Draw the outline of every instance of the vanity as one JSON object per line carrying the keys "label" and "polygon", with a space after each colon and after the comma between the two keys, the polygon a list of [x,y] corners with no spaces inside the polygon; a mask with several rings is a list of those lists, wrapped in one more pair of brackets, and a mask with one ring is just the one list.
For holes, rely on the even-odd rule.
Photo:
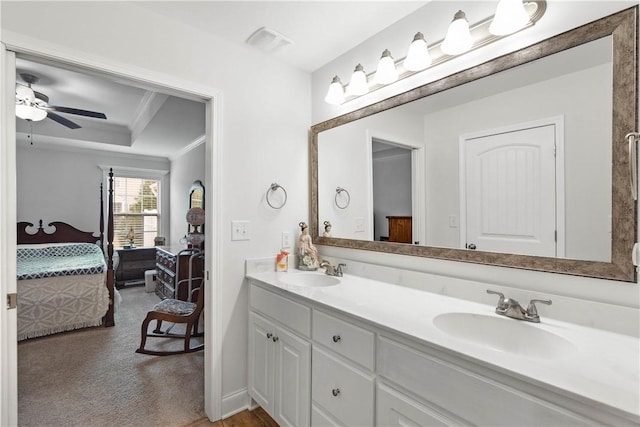
{"label": "vanity", "polygon": [[496,307],[347,274],[342,277],[330,277],[321,272],[280,272],[249,270],[249,395],[281,425],[555,425],[640,425],[639,342],[637,338],[543,317],[538,325],[494,314]]}

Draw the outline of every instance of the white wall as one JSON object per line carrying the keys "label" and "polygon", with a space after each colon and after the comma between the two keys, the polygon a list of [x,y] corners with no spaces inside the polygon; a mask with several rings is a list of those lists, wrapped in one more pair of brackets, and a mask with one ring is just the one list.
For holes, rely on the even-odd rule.
{"label": "white wall", "polygon": [[[427,244],[431,246],[458,247],[460,240],[459,229],[448,227],[448,215],[459,215],[459,139],[461,135],[562,116],[564,124],[564,171],[566,206],[566,258],[610,262],[611,244],[610,224],[611,176],[611,86],[597,82],[612,82],[612,68],[610,63],[527,86],[435,112],[425,117],[425,138],[427,146],[427,198]],[[552,96],[558,92],[563,96]]]}
{"label": "white wall", "polygon": [[[371,139],[374,138],[417,146],[422,144],[424,131],[421,117],[408,114],[396,114],[398,110],[390,110],[359,120],[320,133],[318,139],[318,167],[319,183],[318,189],[319,199],[319,234],[322,234],[324,221],[329,220],[332,224],[332,236],[336,237],[369,240],[373,240],[373,225],[370,213],[373,208],[370,191],[372,175],[371,164]],[[335,203],[335,191],[338,186],[345,188],[349,191],[351,199],[349,206],[345,209],[338,208]],[[364,218],[365,232],[356,231],[355,223],[357,218]]]}
{"label": "white wall", "polygon": [[[99,232],[99,187],[103,180],[104,175],[102,167],[132,167],[163,171],[168,171],[170,166],[167,159],[136,156],[126,156],[104,152],[84,150],[80,151],[62,151],[58,149],[52,149],[40,144],[36,141],[33,145],[19,146],[17,150],[17,221],[27,221],[37,225],[39,219],[43,220],[45,225],[53,220],[66,222],[83,231]],[[107,184],[105,181],[103,199],[106,210],[107,198]],[[163,205],[163,209],[168,209],[169,203],[167,199]],[[105,210],[105,232],[107,219]]]}
{"label": "white wall", "polygon": [[[221,240],[222,251],[220,296],[223,311],[222,391],[227,401],[246,403],[247,367],[247,294],[244,276],[244,260],[278,253],[283,230],[298,236],[298,221],[308,221],[308,130],[311,123],[309,74],[289,67],[250,47],[237,46],[127,2],[61,2],[2,2],[2,40],[33,41],[45,46],[51,46],[53,52],[67,52],[74,58],[80,55],[116,68],[150,70],[178,81],[194,82],[204,87],[216,88],[222,91],[222,157],[221,220],[223,224]],[[265,193],[272,182],[277,182],[287,189],[288,204],[280,210],[269,209],[265,201]],[[231,219],[250,220],[252,232],[250,241],[231,241]],[[223,401],[223,413],[239,408],[227,407]]]}
{"label": "white wall", "polygon": [[[415,32],[422,30],[430,43],[440,40],[446,32],[446,27],[457,9],[464,9],[472,24],[494,13],[495,2],[430,2],[412,16],[393,25],[313,73],[312,103],[313,109],[313,122],[318,123],[370,104],[483,62],[626,8],[637,5],[636,1],[612,1],[594,2],[562,1],[548,0],[546,15],[533,27],[486,47],[467,54],[434,68],[339,106],[327,105],[323,99],[332,77],[337,74],[347,82],[355,64],[361,63],[368,72],[373,71],[381,52],[388,47],[396,58],[403,57]],[[328,247],[319,247],[321,254],[345,260],[353,260],[434,273],[443,276],[466,278],[478,281],[579,298],[605,302],[637,308],[640,304],[639,287],[628,283],[489,266]]]}
{"label": "white wall", "polygon": [[[187,231],[186,214],[189,207],[189,190],[195,180],[199,180],[205,183],[205,144],[203,143],[171,161],[170,189],[171,211],[171,231],[167,238],[167,245],[176,245],[180,244],[180,239],[184,237]],[[208,190],[205,185],[205,192]],[[205,213],[207,207],[205,204]]]}

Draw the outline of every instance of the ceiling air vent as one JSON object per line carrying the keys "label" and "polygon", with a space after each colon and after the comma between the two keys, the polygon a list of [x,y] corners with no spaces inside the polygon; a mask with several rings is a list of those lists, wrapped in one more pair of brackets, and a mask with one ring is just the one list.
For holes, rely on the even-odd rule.
{"label": "ceiling air vent", "polygon": [[257,48],[267,52],[277,52],[294,43],[292,40],[280,33],[267,27],[262,27],[257,30],[247,39],[246,43]]}

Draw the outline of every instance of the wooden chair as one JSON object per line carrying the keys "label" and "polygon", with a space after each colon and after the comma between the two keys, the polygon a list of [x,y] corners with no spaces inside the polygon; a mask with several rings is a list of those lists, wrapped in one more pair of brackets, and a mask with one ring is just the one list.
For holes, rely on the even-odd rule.
{"label": "wooden chair", "polygon": [[[179,284],[189,285],[190,295],[190,301],[185,301],[169,298],[158,303],[148,313],[141,326],[141,343],[136,353],[161,356],[195,352],[204,349],[204,344],[192,347],[190,341],[192,337],[201,337],[205,333],[198,330],[199,319],[204,306],[204,282],[203,277],[193,277],[192,265],[195,258],[199,257],[204,258],[204,252],[198,251],[189,258],[189,280]],[[145,349],[147,337],[184,339],[184,348],[180,350],[166,351]],[[177,334],[169,332],[175,324],[185,324],[185,334]],[[153,320],[157,321],[156,327],[152,333],[148,333],[149,323]],[[172,323],[165,331],[161,330],[163,320]],[[195,282],[200,282],[199,288],[194,286]]]}

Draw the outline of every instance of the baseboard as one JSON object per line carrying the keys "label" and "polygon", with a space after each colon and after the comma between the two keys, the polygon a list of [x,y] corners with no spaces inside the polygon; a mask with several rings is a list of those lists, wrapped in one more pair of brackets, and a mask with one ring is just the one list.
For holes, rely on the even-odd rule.
{"label": "baseboard", "polygon": [[245,388],[232,393],[223,396],[222,401],[222,418],[224,419],[236,414],[244,410],[249,409],[249,405],[250,399],[248,394],[248,390]]}

